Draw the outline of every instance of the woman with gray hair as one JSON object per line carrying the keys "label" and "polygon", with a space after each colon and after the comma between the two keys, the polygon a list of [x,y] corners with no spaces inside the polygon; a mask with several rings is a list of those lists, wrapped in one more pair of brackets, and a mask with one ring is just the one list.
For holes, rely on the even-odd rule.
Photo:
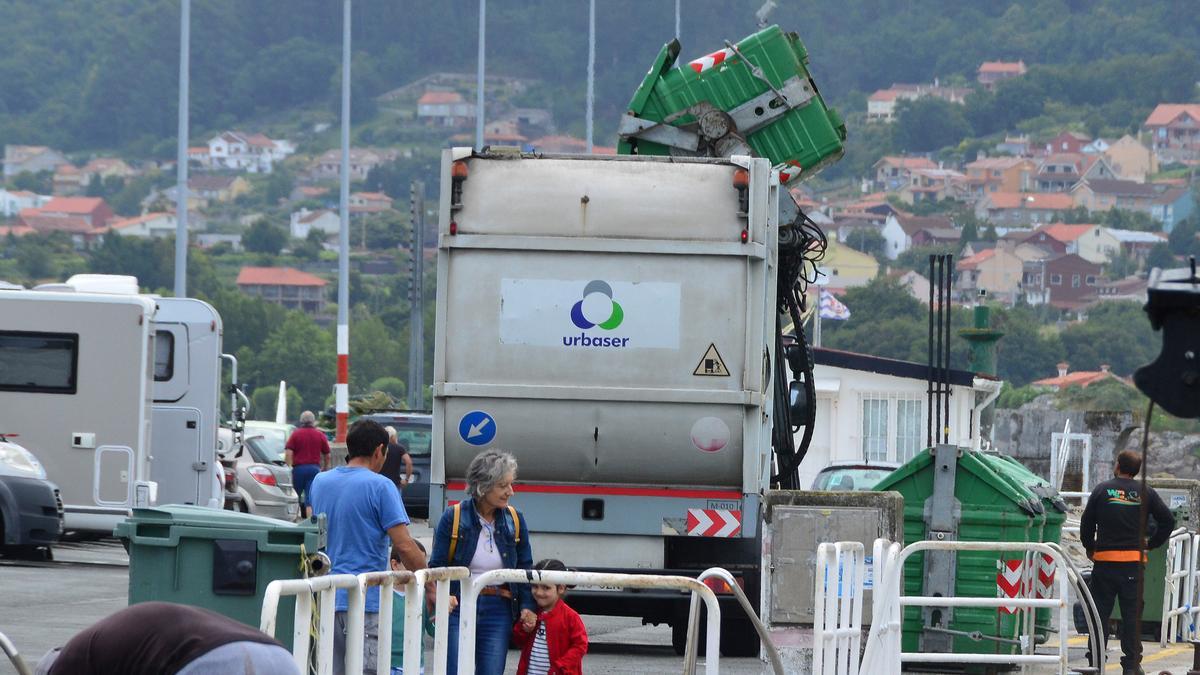
{"label": "woman with gray hair", "polygon": [[[492,449],[479,453],[469,464],[466,474],[466,499],[446,510],[441,517],[435,531],[430,567],[464,566],[470,568],[473,580],[486,572],[498,569],[532,569],[533,559],[526,522],[522,513],[510,504],[518,463],[510,453]],[[480,675],[503,675],[511,629],[517,620],[536,615],[535,604],[527,583],[484,587],[478,598],[476,632],[476,673]],[[459,614],[456,608],[450,616],[447,675],[457,675]],[[452,582],[451,592],[457,597],[459,593],[458,582]]]}

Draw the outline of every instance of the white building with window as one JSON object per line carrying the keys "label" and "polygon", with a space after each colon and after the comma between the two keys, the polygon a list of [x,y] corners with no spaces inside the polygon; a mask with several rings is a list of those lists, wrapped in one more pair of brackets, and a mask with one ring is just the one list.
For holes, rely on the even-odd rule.
{"label": "white building with window", "polygon": [[814,376],[817,394],[816,420],[812,442],[800,467],[800,484],[807,490],[821,469],[834,461],[873,461],[906,462],[927,446],[929,435],[939,420],[949,428],[949,443],[978,448],[979,411],[999,392],[1001,380],[952,368],[950,374],[949,416],[944,408],[930,420],[926,365],[830,349],[814,348]]}

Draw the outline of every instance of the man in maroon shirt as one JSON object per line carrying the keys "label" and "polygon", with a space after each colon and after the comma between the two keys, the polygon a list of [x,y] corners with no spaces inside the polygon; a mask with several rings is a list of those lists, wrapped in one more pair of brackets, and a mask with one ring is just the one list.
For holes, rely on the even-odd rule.
{"label": "man in maroon shirt", "polygon": [[308,491],[312,481],[319,472],[330,468],[330,446],[323,432],[315,428],[315,415],[310,411],[304,411],[300,418],[300,425],[291,435],[286,443],[285,461],[293,470],[293,485],[299,496],[304,509],[305,519],[311,515],[311,502]]}

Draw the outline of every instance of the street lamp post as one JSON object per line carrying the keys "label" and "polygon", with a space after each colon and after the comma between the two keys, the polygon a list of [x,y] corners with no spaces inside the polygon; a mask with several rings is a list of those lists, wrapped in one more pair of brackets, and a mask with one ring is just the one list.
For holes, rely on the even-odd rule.
{"label": "street lamp post", "polygon": [[188,180],[189,90],[190,16],[190,0],[181,0],[180,67],[178,113],[176,211],[177,216],[175,250],[174,292],[176,297],[186,297],[186,275],[188,238],[187,227],[188,205],[187,184]]}
{"label": "street lamp post", "polygon": [[595,39],[596,35],[595,14],[595,0],[589,0],[589,37],[587,79],[586,124],[586,152],[590,155],[593,151],[594,90]]}
{"label": "street lamp post", "polygon": [[477,152],[483,149],[484,135],[484,97],[485,59],[486,13],[486,0],[479,0],[478,50],[477,63],[476,127],[475,148]]}

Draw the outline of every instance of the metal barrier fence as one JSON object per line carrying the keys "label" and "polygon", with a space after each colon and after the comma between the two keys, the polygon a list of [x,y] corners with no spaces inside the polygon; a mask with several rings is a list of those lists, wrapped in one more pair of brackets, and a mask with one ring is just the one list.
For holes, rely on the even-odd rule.
{"label": "metal barrier fence", "polygon": [[1198,558],[1200,554],[1200,534],[1191,533],[1184,528],[1177,528],[1170,536],[1165,554],[1165,566],[1160,638],[1160,644],[1165,647],[1169,642],[1200,640],[1200,633],[1197,629],[1197,616],[1200,612],[1200,599],[1197,594]]}
{"label": "metal barrier fence", "polygon": [[814,584],[813,675],[858,675],[862,627],[862,615],[866,576],[864,546],[859,542],[819,543],[817,554]]}
{"label": "metal barrier fence", "polygon": [[[1037,542],[996,542],[918,541],[900,550],[898,544],[879,540],[875,544],[875,580],[872,626],[862,660],[861,673],[900,672],[904,662],[1032,665],[1037,664],[1057,664],[1061,673],[1068,673],[1068,581],[1081,582],[1059,547]],[[908,606],[933,607],[1006,607],[1032,610],[1047,608],[1057,610],[1058,655],[1034,654],[1034,640],[1029,639],[1023,654],[971,654],[902,652],[900,639],[902,608]],[[1057,589],[1057,598],[960,597],[908,596],[903,594],[903,565],[913,553],[930,550],[970,551],[1005,551],[1047,556],[1058,570],[1068,570],[1068,574],[1058,574],[1054,585]],[[837,670],[838,675],[855,672],[848,670]]]}
{"label": "metal barrier fence", "polygon": [[343,574],[297,579],[272,581],[266,588],[259,629],[271,636],[275,633],[278,604],[282,595],[295,596],[292,650],[294,661],[302,673],[308,673],[311,617],[314,593],[319,595],[319,623],[316,656],[317,675],[331,675],[333,665],[334,604],[336,590],[344,589],[348,592],[346,673],[358,673],[362,671],[364,604],[363,594],[357,576]]}
{"label": "metal barrier fence", "polygon": [[[553,584],[631,588],[655,588],[691,591],[694,606],[702,599],[708,612],[706,639],[706,675],[719,674],[721,610],[715,594],[702,580],[707,576],[719,576],[736,589],[736,583],[728,572],[717,567],[706,571],[699,579],[689,577],[552,571],[497,570],[483,574],[472,582],[467,567],[425,569],[414,572],[375,572],[356,575],[335,575],[289,580],[276,580],[267,585],[259,629],[273,636],[276,628],[278,607],[281,596],[295,596],[296,603],[292,644],[293,659],[302,672],[308,672],[311,619],[314,595],[320,595],[316,668],[317,675],[331,675],[333,666],[334,595],[339,588],[348,591],[346,652],[344,658],[344,672],[355,675],[363,672],[364,616],[366,588],[380,586],[377,673],[390,673],[391,657],[392,615],[395,583],[405,584],[404,672],[421,672],[423,610],[426,603],[424,588],[428,582],[436,582],[434,657],[427,671],[432,675],[444,675],[447,661],[450,605],[449,582],[456,580],[461,582],[459,672],[474,672],[477,598],[484,587],[502,583]],[[783,673],[777,652],[761,622],[751,613],[776,673]],[[689,673],[694,671],[696,648],[693,629],[688,634]],[[690,626],[694,628],[698,612],[693,609]],[[750,605],[742,594],[743,606]]]}
{"label": "metal barrier fence", "polygon": [[715,593],[702,582],[694,578],[681,576],[522,570],[501,569],[483,573],[472,582],[464,584],[461,590],[459,650],[458,670],[463,673],[475,672],[475,625],[477,598],[483,587],[505,583],[554,584],[632,588],[658,588],[686,590],[698,595],[704,601],[707,611],[705,675],[719,675],[720,620],[721,612]]}

